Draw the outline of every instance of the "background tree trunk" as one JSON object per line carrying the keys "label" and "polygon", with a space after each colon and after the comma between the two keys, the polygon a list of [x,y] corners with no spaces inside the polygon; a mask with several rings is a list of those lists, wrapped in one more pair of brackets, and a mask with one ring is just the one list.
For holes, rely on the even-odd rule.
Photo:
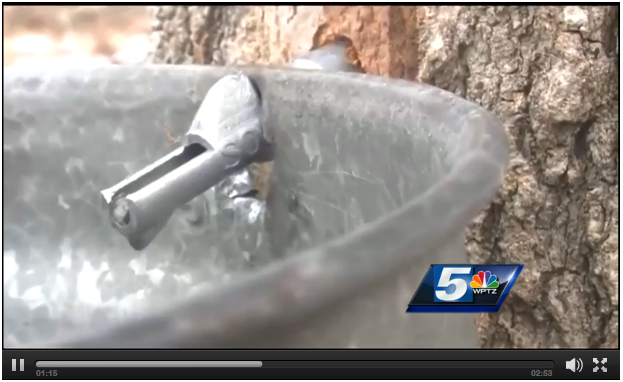
{"label": "background tree trunk", "polygon": [[154,51],[150,59],[158,63],[253,64],[283,64],[310,48],[324,35],[338,32],[352,39],[366,72],[424,82],[452,91],[494,112],[505,124],[512,146],[511,164],[504,185],[493,202],[473,223],[466,232],[466,247],[474,262],[521,262],[526,266],[500,314],[478,316],[482,347],[618,347],[618,192],[618,7],[564,6],[517,7],[309,6],[266,6],[246,7],[168,6],[151,8]]}

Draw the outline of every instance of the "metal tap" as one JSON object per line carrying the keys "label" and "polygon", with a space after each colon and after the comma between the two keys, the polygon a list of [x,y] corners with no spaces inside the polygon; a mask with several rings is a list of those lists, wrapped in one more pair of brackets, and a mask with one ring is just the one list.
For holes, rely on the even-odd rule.
{"label": "metal tap", "polygon": [[[237,214],[245,213],[251,225],[261,221],[257,215],[263,216],[264,202],[254,198],[256,192],[248,166],[253,162],[262,163],[273,159],[273,147],[262,124],[262,102],[261,95],[250,79],[240,72],[224,76],[208,91],[184,138],[184,146],[179,148],[117,184],[101,192],[111,225],[124,236],[135,250],[141,250],[147,247],[160,232],[176,209],[189,203],[197,196],[209,190],[226,195],[229,206]],[[341,39],[311,51],[306,55],[293,61],[293,68],[333,71],[359,71],[348,59],[348,47]]]}

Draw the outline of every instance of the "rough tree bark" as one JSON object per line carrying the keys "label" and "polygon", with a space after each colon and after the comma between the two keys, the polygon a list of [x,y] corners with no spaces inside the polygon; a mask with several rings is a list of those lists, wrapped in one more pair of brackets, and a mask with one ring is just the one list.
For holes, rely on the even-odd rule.
{"label": "rough tree bark", "polygon": [[618,194],[618,8],[593,6],[511,7],[304,6],[210,7],[165,6],[151,8],[154,51],[151,58],[154,62],[222,64],[282,64],[313,46],[323,34],[340,33],[352,39],[366,72],[429,83],[456,93],[493,111],[505,123],[512,147],[511,164],[504,184],[492,204],[480,214],[466,232],[466,246],[474,262],[518,262],[526,264],[523,272],[500,314],[478,316],[482,347],[618,347]]}

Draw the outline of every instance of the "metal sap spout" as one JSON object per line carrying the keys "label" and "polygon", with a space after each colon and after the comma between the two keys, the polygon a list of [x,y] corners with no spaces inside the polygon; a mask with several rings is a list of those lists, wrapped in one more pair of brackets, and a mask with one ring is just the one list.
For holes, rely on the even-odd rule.
{"label": "metal sap spout", "polygon": [[217,82],[206,95],[185,137],[185,145],[115,185],[101,192],[112,226],[125,237],[134,249],[141,250],[147,247],[163,228],[174,211],[194,198],[254,162],[263,162],[271,159],[271,145],[265,136],[261,120],[261,98],[250,79],[241,73],[227,75]]}
{"label": "metal sap spout", "polygon": [[[135,250],[141,250],[147,247],[160,232],[176,209],[189,202],[202,193],[221,184],[219,191],[227,194],[230,199],[240,198],[253,199],[245,196],[253,191],[253,179],[247,167],[254,162],[264,162],[272,159],[272,146],[261,123],[262,117],[261,96],[249,78],[240,73],[223,76],[206,95],[185,137],[185,145],[115,185],[101,192],[111,225],[124,236]],[[336,41],[311,51],[291,63],[293,68],[331,71],[358,71],[347,59],[348,42]],[[254,199],[232,204],[236,213],[245,213],[236,207],[260,204],[263,210],[264,202]]]}

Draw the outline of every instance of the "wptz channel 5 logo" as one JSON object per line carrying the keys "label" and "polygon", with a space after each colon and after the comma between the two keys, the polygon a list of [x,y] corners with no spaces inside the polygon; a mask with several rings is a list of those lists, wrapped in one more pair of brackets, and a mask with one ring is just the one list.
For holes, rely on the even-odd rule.
{"label": "wptz channel 5 logo", "polygon": [[487,312],[491,313],[498,312],[520,273],[523,268],[520,264],[505,264],[473,265],[462,264],[458,265],[431,265],[410,302],[407,313],[431,313],[435,312],[456,313],[480,313]]}

